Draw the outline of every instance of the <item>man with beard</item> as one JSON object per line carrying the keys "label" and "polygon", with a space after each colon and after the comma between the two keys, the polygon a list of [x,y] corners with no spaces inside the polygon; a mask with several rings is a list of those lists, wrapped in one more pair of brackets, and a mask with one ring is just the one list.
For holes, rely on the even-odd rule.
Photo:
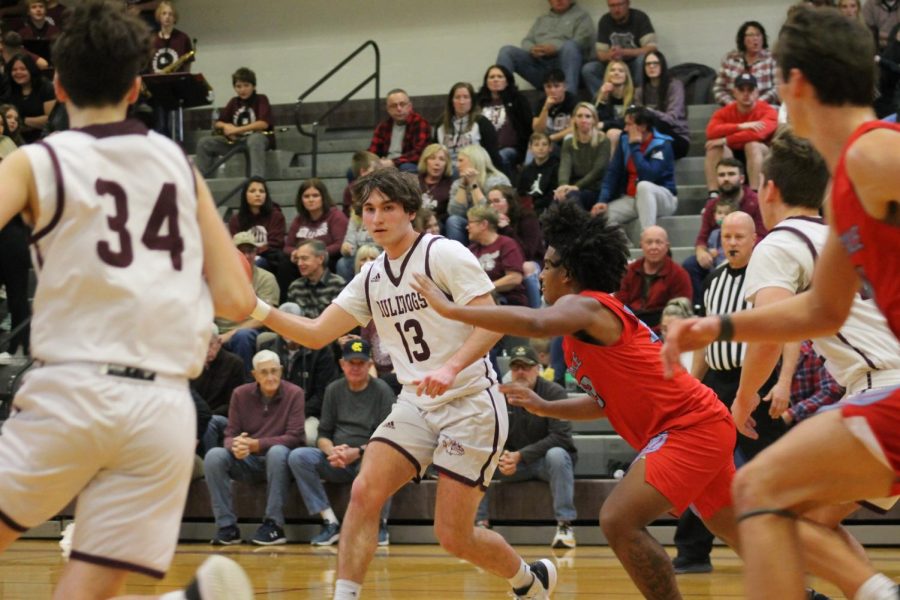
{"label": "man with beard", "polygon": [[764,237],[766,232],[759,209],[757,194],[746,184],[742,163],[735,158],[727,157],[717,162],[716,169],[717,191],[709,198],[703,210],[701,224],[695,243],[695,255],[686,259],[682,265],[690,276],[693,288],[693,303],[697,305],[702,303],[703,282],[713,265],[713,257],[707,245],[710,233],[719,226],[715,220],[715,207],[718,199],[729,199],[735,208],[751,216],[755,224],[757,239]]}

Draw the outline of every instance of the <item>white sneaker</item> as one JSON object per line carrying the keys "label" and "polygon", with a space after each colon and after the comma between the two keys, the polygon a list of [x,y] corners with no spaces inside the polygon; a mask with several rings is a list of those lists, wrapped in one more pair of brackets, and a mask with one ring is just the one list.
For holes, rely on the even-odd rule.
{"label": "white sneaker", "polygon": [[249,600],[253,598],[253,589],[249,579],[243,570],[236,562],[221,555],[213,555],[204,562],[198,569],[194,579],[189,586],[187,596],[192,597],[189,591],[194,590],[201,600]]}
{"label": "white sneaker", "polygon": [[574,533],[570,524],[566,523],[560,523],[557,527],[556,533],[551,544],[553,548],[575,548],[576,544]]}
{"label": "white sneaker", "polygon": [[72,547],[72,539],[74,534],[75,526],[75,522],[70,522],[64,529],[62,532],[62,537],[59,543],[62,553],[63,559],[68,560],[70,556]]}
{"label": "white sneaker", "polygon": [[534,577],[532,584],[526,590],[514,590],[514,595],[517,600],[548,600],[553,592],[557,583],[557,570],[555,565],[550,559],[541,559],[528,565]]}

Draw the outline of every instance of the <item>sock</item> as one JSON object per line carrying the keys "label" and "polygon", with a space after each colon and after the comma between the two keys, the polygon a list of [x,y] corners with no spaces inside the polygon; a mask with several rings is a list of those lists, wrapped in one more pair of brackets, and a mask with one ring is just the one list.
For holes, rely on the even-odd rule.
{"label": "sock", "polygon": [[517,573],[511,578],[508,581],[514,590],[518,590],[530,587],[534,580],[534,577],[528,564],[524,560],[520,559],[521,563]]}
{"label": "sock", "polygon": [[158,598],[160,600],[185,600],[186,598],[185,592],[181,590],[177,591],[171,592],[164,594]]}
{"label": "sock", "polygon": [[361,584],[348,580],[340,579],[335,582],[335,592],[332,600],[357,600],[361,594]]}
{"label": "sock", "polygon": [[336,516],[332,509],[330,507],[320,512],[320,514],[324,521],[331,522],[338,524],[340,523]]}
{"label": "sock", "polygon": [[866,580],[856,593],[853,600],[896,600],[898,597],[897,585],[889,578],[885,574],[878,573]]}

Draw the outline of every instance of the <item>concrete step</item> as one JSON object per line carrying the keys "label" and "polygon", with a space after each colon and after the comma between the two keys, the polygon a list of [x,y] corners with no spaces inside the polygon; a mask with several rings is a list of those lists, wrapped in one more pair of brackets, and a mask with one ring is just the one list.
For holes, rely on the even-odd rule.
{"label": "concrete step", "polygon": [[708,122],[712,115],[720,107],[716,104],[705,104],[703,105],[692,105],[688,106],[688,123],[691,130],[701,130],[705,131]]}
{"label": "concrete step", "polygon": [[704,156],[689,156],[677,161],[675,169],[675,177],[677,185],[701,185],[705,183],[704,166]]}
{"label": "concrete step", "polygon": [[575,466],[575,477],[587,477],[612,476],[617,469],[625,469],[638,454],[619,436],[615,434],[587,434],[573,437],[578,453],[578,460]]}
{"label": "concrete step", "polygon": [[675,215],[677,216],[664,217],[657,219],[657,224],[663,227],[667,232],[669,236],[669,240],[672,247],[693,246],[695,239],[700,228],[701,220],[701,215]]}

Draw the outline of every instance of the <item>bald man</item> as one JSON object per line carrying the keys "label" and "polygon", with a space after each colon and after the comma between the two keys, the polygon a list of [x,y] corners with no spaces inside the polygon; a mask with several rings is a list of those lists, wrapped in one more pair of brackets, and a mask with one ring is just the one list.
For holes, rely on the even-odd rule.
{"label": "bald man", "polygon": [[[746,212],[738,211],[725,216],[721,228],[722,245],[726,261],[710,273],[704,283],[702,312],[708,315],[729,314],[752,307],[744,291],[747,268],[752,256],[756,239],[756,229],[754,219]],[[713,342],[706,349],[695,354],[692,374],[713,390],[724,404],[731,409],[740,383],[746,344],[727,342]],[[700,521],[686,510],[679,521],[675,536],[675,543],[678,553],[672,564],[676,573],[701,573],[711,571],[710,554],[713,538]],[[739,465],[751,459],[784,433],[786,427],[782,420],[769,417],[766,406],[760,406],[753,414],[757,424],[758,439],[752,439],[743,435],[738,436],[735,464]],[[778,378],[770,372],[763,380],[761,388],[753,391],[765,396]]]}
{"label": "bald man", "polygon": [[639,241],[643,256],[630,264],[616,297],[625,304],[643,321],[657,332],[663,309],[668,301],[676,297],[692,297],[692,289],[689,274],[670,258],[668,233],[662,227],[654,225],[643,230]]}

